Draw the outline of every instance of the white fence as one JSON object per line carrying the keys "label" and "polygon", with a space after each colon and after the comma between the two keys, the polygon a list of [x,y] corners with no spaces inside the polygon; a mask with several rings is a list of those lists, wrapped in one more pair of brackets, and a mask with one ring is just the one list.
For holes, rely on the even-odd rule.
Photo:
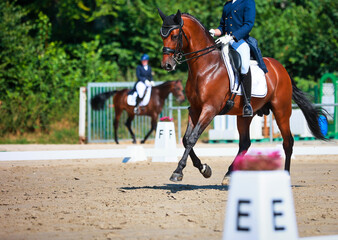
{"label": "white fence", "polygon": [[[223,116],[217,116],[213,122],[215,131],[211,131],[211,137],[215,140],[238,140],[237,126],[236,121],[236,116],[225,115]],[[305,118],[303,114],[296,104],[291,105],[293,108],[292,115],[290,119],[291,131],[293,134],[302,137],[312,137],[307,125]],[[187,126],[182,126],[182,111],[186,111],[188,108],[188,106],[173,106],[168,108],[171,113],[169,114],[173,115],[172,111],[177,111],[177,136],[180,141],[184,132]],[[250,127],[250,134],[252,139],[263,139],[262,130],[264,123],[264,119],[261,117],[255,116]],[[277,124],[271,113],[266,117],[268,118],[267,125],[269,133],[268,136],[270,142],[273,142],[274,138],[274,135],[278,135],[279,131]],[[314,104],[315,106],[324,108],[329,107],[335,107],[337,112],[338,103],[333,104]],[[209,134],[210,137],[210,131]]]}
{"label": "white fence", "polygon": [[[99,111],[94,111],[91,109],[90,102],[93,96],[100,93],[125,88],[132,88],[134,82],[119,82],[117,83],[89,83],[87,87],[87,140],[89,143],[94,142],[113,142],[113,125],[114,111],[112,97],[107,101],[103,110]],[[235,121],[236,116],[227,116],[217,116],[213,122],[214,128],[209,133],[210,140],[238,140],[237,126]],[[269,131],[268,137],[270,142],[273,142],[274,136],[278,135],[279,129],[271,113],[265,123],[263,118],[256,116],[251,125],[250,135],[252,139],[262,139],[267,137],[262,135],[262,130],[264,123]],[[172,106],[172,96],[170,93],[161,116],[177,117],[176,129],[178,142],[180,142],[186,127],[182,122],[182,112],[187,110],[189,106]],[[312,137],[304,117],[297,105],[293,105],[293,112],[290,121],[292,134],[302,137]],[[143,116],[137,116],[133,122],[132,127],[138,140],[143,138],[150,128],[150,118]],[[131,138],[124,124],[127,117],[125,112],[120,119],[119,135],[121,139],[130,140]],[[80,135],[80,141],[84,139],[84,129],[83,111],[80,110],[80,115],[82,114],[82,118],[80,117],[79,127]],[[321,107],[337,108],[338,104],[314,104]],[[83,93],[79,98],[83,100]],[[79,93],[83,92],[82,88]],[[160,84],[158,81],[156,84]]]}

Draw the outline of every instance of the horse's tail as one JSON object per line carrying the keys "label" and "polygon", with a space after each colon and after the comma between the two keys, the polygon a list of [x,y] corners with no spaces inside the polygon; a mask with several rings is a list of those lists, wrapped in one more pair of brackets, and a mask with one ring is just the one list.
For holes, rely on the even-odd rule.
{"label": "horse's tail", "polygon": [[101,93],[95,96],[91,99],[91,103],[92,109],[96,110],[100,110],[104,108],[105,101],[115,94],[118,91],[111,91],[107,92]]}
{"label": "horse's tail", "polygon": [[323,134],[320,127],[319,122],[319,116],[322,115],[327,119],[326,111],[313,105],[307,97],[305,93],[300,90],[296,85],[295,81],[291,78],[292,84],[293,93],[292,94],[292,98],[296,103],[299,107],[303,113],[308,124],[310,130],[313,136],[318,139],[323,140],[327,140]]}

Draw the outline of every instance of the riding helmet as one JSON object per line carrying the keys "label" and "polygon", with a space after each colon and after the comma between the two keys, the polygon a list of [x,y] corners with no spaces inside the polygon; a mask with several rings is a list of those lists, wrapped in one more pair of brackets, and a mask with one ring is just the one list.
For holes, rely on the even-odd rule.
{"label": "riding helmet", "polygon": [[141,61],[145,60],[149,60],[149,56],[147,54],[143,54],[141,57]]}

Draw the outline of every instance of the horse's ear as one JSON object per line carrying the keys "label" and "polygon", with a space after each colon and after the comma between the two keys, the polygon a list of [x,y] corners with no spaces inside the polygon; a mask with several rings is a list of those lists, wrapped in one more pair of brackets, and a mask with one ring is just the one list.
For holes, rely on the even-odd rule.
{"label": "horse's ear", "polygon": [[164,20],[166,17],[166,16],[158,7],[158,11],[160,16],[162,20],[163,22]]}
{"label": "horse's ear", "polygon": [[179,9],[174,17],[174,19],[175,23],[180,24],[181,22],[181,13]]}

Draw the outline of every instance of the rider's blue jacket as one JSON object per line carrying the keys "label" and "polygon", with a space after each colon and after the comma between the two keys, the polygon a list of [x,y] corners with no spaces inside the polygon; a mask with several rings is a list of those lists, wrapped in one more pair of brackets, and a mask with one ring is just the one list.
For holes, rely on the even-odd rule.
{"label": "rider's blue jacket", "polygon": [[151,80],[153,80],[152,76],[151,72],[152,73],[151,67],[148,64],[148,68],[146,71],[145,69],[142,65],[138,65],[136,69],[136,73],[138,81],[142,81],[144,84],[145,80],[153,81]]}
{"label": "rider's blue jacket", "polygon": [[254,25],[256,9],[255,11],[255,0],[236,0],[233,4],[232,1],[227,2],[224,6],[222,15],[218,29],[221,31],[222,35],[228,34],[234,36],[237,40],[244,39],[248,38],[250,32]]}
{"label": "rider's blue jacket", "polygon": [[218,29],[221,31],[222,35],[230,35],[234,36],[237,41],[242,39],[247,42],[253,54],[259,65],[266,74],[268,71],[262,58],[262,56],[256,40],[252,37],[249,36],[249,34],[252,29],[254,25],[256,12],[255,4],[255,0],[236,0],[233,4],[233,1],[228,1],[224,6],[222,15]]}

